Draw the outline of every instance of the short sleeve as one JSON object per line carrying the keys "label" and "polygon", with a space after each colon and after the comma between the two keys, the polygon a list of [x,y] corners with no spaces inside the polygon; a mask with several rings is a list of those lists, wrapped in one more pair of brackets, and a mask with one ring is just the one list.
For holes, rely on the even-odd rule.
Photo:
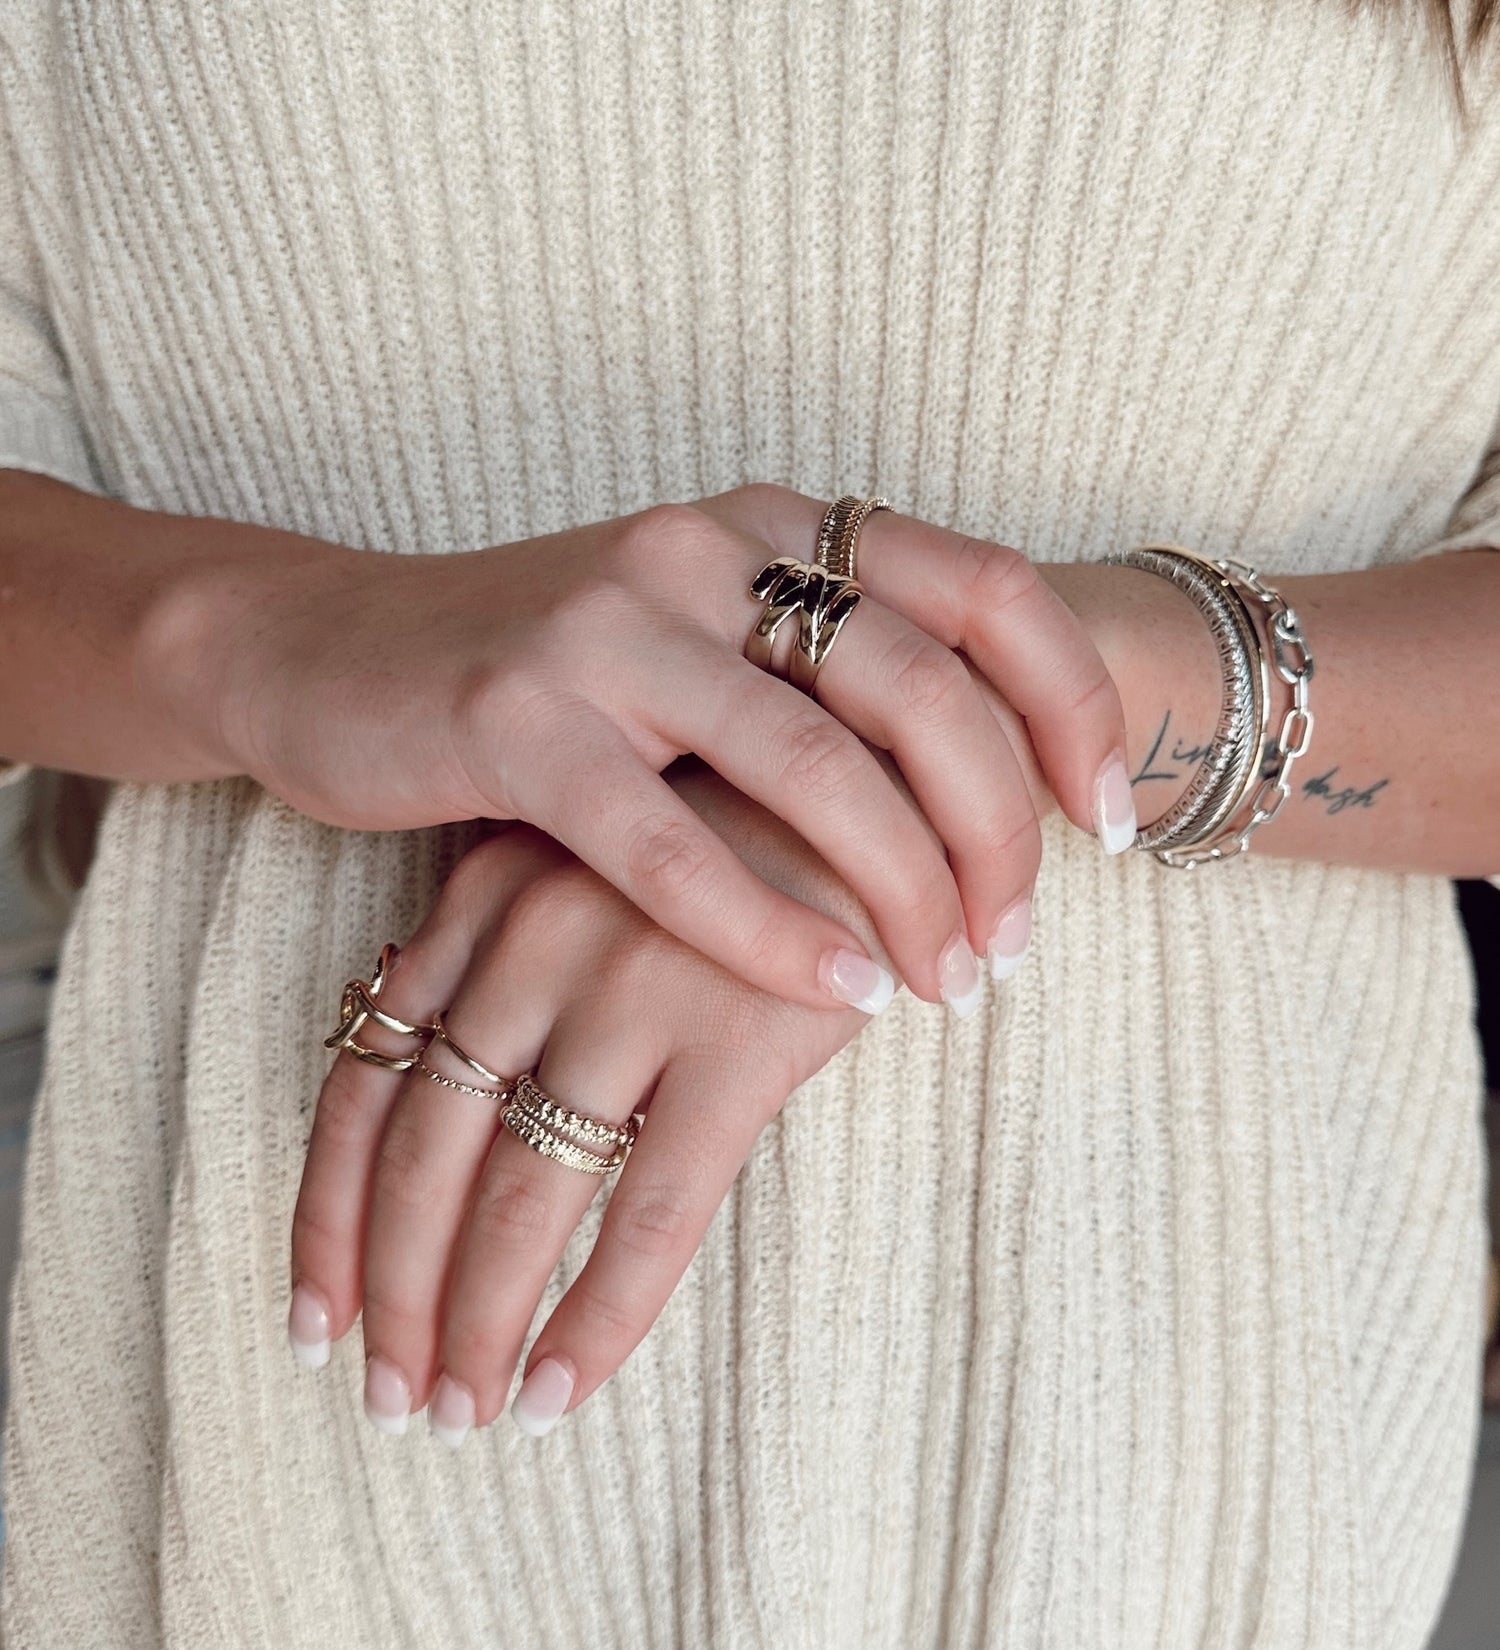
{"label": "short sleeve", "polygon": [[16,125],[24,118],[21,97],[29,104],[51,76],[53,47],[48,29],[19,28],[0,41],[0,466],[44,473],[90,491],[102,491],[58,336],[37,231],[45,222],[45,204],[29,183]]}

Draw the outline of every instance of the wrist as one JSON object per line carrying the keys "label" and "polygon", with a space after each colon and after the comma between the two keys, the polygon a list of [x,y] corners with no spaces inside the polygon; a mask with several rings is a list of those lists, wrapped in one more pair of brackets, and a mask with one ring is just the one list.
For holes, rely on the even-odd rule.
{"label": "wrist", "polygon": [[297,650],[289,642],[299,617],[317,609],[328,586],[320,570],[333,559],[358,553],[297,534],[219,519],[162,515],[155,517],[167,556],[166,572],[150,589],[136,634],[137,679],[154,684],[168,697],[167,713],[187,744],[196,775],[203,777],[249,775],[270,782],[266,721],[274,718],[282,696],[267,689],[273,685],[284,687]]}
{"label": "wrist", "polygon": [[1141,569],[1101,564],[1041,564],[1038,571],[1081,620],[1114,679],[1122,701],[1127,733],[1127,761],[1140,826],[1148,826],[1166,812],[1185,791],[1216,728],[1223,691],[1222,675],[1211,632],[1190,598],[1166,579]]}

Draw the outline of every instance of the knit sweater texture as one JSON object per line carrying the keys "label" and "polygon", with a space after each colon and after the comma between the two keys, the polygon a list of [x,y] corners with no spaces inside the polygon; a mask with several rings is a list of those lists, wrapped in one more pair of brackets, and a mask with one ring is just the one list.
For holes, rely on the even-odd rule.
{"label": "knit sweater texture", "polygon": [[[289,1223],[339,985],[421,917],[472,828],[359,835],[311,823],[248,781],[117,788],[63,962],[26,1186],[4,1464],[3,1627],[14,1650],[515,1646],[530,1650],[1416,1649],[1428,1636],[1455,1556],[1476,1432],[1483,1254],[1482,1152],[1470,968],[1448,881],[1261,857],[1184,877],[1049,820],[1032,955],[969,1022],[903,995],[767,1126],[663,1318],[620,1374],[540,1441],[502,1420],[456,1452],[364,1422],[357,1332],[316,1377],[295,1367],[284,1342]],[[1413,4],[1352,17],[1332,0],[5,0],[0,30],[0,459],[154,508],[272,524],[399,555],[453,553],[770,478],[818,496],[879,488],[910,512],[1059,561],[1165,537],[1286,574],[1360,568],[1500,538],[1500,70],[1471,72],[1465,134]],[[593,1244],[606,1185],[551,1280],[538,1327]]]}

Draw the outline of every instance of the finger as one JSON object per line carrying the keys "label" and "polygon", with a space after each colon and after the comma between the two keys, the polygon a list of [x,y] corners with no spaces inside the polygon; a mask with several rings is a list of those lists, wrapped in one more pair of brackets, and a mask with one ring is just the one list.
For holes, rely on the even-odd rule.
{"label": "finger", "polygon": [[[869,516],[859,538],[858,577],[868,593],[949,647],[964,652],[1024,718],[1047,780],[1063,811],[1079,827],[1096,832],[1111,852],[1130,846],[1134,835],[1134,811],[1129,795],[1124,712],[1116,686],[1084,625],[1021,552],[897,513],[881,511]],[[787,490],[762,512],[771,542],[788,554],[808,554],[825,506]]]}
{"label": "finger", "polygon": [[[786,821],[839,873],[871,913],[883,943],[910,989],[930,1002],[939,999],[942,980],[940,958],[952,937],[966,929],[964,901],[940,842],[877,759],[844,722],[804,694],[742,659],[706,643],[693,643],[654,663],[651,688],[662,695],[659,725],[703,757],[724,778]],[[838,646],[845,647],[863,616],[856,613]],[[982,922],[988,904],[975,907]]]}
{"label": "finger", "polygon": [[[495,1139],[475,1195],[456,1258],[441,1338],[441,1374],[431,1411],[435,1428],[446,1441],[459,1442],[468,1424],[488,1425],[502,1410],[536,1306],[571,1237],[603,1179],[545,1157],[506,1128]],[[588,1115],[618,1126],[645,1103],[661,1065],[660,1039],[653,1018],[622,997],[618,1009],[602,1017],[585,1003],[559,1020],[537,1071],[537,1081],[548,1094]]]}
{"label": "finger", "polygon": [[[365,1406],[371,1421],[384,1431],[404,1432],[409,1414],[427,1403],[434,1380],[445,1283],[471,1198],[500,1129],[500,1101],[446,1087],[419,1070],[409,1074],[389,1119],[375,1167],[366,1243],[363,1329],[367,1364]],[[490,953],[478,956],[444,1015],[444,1027],[461,1048],[493,1072],[509,1078],[535,1066],[568,980],[566,969],[551,964],[566,951],[536,947],[536,922],[511,920]],[[427,1056],[434,1070],[469,1087],[490,1086],[436,1039]],[[583,936],[569,936],[565,944],[572,950]]]}
{"label": "finger", "polygon": [[[329,1342],[343,1337],[358,1315],[363,1291],[362,1250],[372,1172],[388,1116],[401,1085],[401,1076],[341,1051],[320,1090],[292,1226],[291,1257],[292,1304],[289,1330],[295,1355],[314,1367],[327,1360]],[[533,863],[548,847],[528,832],[528,844],[498,836],[472,851],[455,870],[426,920],[400,951],[379,996],[382,1006],[399,1018],[426,1024],[456,990],[468,964],[475,936],[497,908],[506,875]],[[410,1056],[414,1044],[368,1021],[357,1036],[361,1044],[392,1055]]]}
{"label": "finger", "polygon": [[706,1051],[671,1062],[660,1079],[638,1138],[607,1207],[592,1253],[539,1333],[528,1356],[524,1381],[511,1409],[525,1431],[541,1432],[582,1402],[622,1365],[657,1319],[700,1246],[714,1216],[769,1117],[784,1100],[762,1075],[745,1072],[728,1084],[723,1052]]}
{"label": "finger", "polygon": [[565,844],[667,931],[749,983],[778,996],[813,1007],[854,1006],[873,1014],[890,1002],[895,982],[847,928],[766,885],[636,753],[613,723],[596,714],[580,717],[576,703],[531,736],[541,740],[529,769],[533,792],[526,800],[527,817]]}
{"label": "finger", "polygon": [[961,1017],[976,1011],[983,996],[973,951],[988,955],[997,974],[1035,882],[1041,859],[1041,834],[1032,795],[1007,734],[960,656],[878,603],[866,599],[853,614],[817,678],[816,694],[852,731],[892,753],[924,814],[944,843],[963,898],[964,933],[944,933],[940,975],[943,996]]}

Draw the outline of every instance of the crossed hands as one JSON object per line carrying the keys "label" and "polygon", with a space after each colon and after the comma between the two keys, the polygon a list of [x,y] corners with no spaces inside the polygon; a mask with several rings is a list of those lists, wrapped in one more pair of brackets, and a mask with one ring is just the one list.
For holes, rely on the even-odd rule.
{"label": "crossed hands", "polygon": [[[381,985],[380,1007],[398,1020],[429,1025],[440,1012],[453,1041],[497,1074],[532,1073],[545,1093],[607,1124],[639,1118],[639,1136],[614,1180],[595,1249],[536,1338],[511,1412],[525,1431],[542,1432],[616,1371],[658,1317],[763,1126],[890,999],[897,976],[918,996],[972,1014],[983,994],[979,957],[1002,979],[1025,951],[1043,815],[1054,806],[1117,852],[1135,835],[1119,694],[1086,630],[1021,553],[882,511],[863,527],[859,575],[867,595],[820,669],[815,700],[747,662],[742,649],[759,613],[749,582],[772,556],[809,557],[824,505],[787,489],[761,485],[518,544],[442,558],[381,556],[329,546],[288,570],[282,611],[243,691],[246,768],[307,813],[355,828],[407,828],[475,817],[507,822],[465,858]],[[394,1072],[341,1051],[322,1086],[293,1226],[291,1340],[299,1360],[316,1367],[362,1314],[369,1418],[391,1432],[426,1405],[432,1430],[453,1445],[502,1410],[540,1297],[599,1182],[529,1147],[449,1045],[435,1038],[417,1069]],[[368,1020],[359,1041],[390,1056],[411,1055],[410,1041]]]}

